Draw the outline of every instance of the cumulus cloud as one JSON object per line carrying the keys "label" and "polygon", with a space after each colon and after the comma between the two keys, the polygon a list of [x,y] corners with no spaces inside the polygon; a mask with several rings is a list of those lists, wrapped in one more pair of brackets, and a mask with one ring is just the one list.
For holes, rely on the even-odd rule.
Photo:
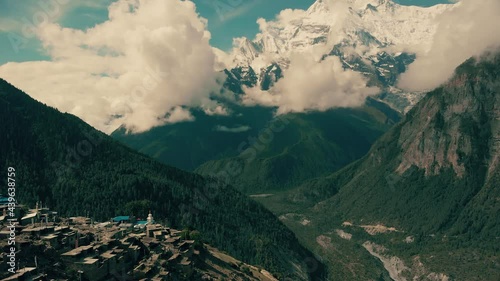
{"label": "cumulus cloud", "polygon": [[209,116],[217,115],[222,116],[227,116],[230,114],[227,108],[222,105],[218,105],[214,107],[211,107],[203,108],[204,113]]}
{"label": "cumulus cloud", "polygon": [[284,9],[277,15],[275,19],[271,21],[267,21],[263,18],[258,18],[257,23],[259,26],[260,31],[266,31],[270,25],[273,28],[281,28],[285,27],[294,21],[300,20],[308,13],[304,10],[300,9]]}
{"label": "cumulus cloud", "polygon": [[222,71],[225,69],[230,67],[232,63],[232,60],[231,55],[217,48],[213,47],[213,51],[215,55],[215,61],[216,59],[215,66],[215,70],[218,71]]}
{"label": "cumulus cloud", "polygon": [[367,97],[379,93],[379,88],[366,87],[367,81],[362,74],[348,69],[344,70],[338,57],[328,57],[323,60],[319,60],[312,55],[301,54],[293,56],[289,68],[284,71],[284,77],[275,84],[275,86],[268,91],[262,91],[256,88],[245,89],[246,93],[243,98],[243,102],[248,105],[258,104],[278,107],[278,114],[290,112],[301,112],[311,110],[325,111],[331,108],[340,107],[354,107],[363,105]]}
{"label": "cumulus cloud", "polygon": [[438,28],[429,51],[417,53],[417,59],[400,78],[399,86],[407,90],[415,91],[419,91],[432,89],[447,81],[453,74],[455,68],[470,57],[474,56],[478,56],[489,49],[500,46],[500,33],[498,30],[498,20],[500,17],[500,1],[496,0],[484,0],[480,1],[470,0],[461,0],[455,7],[443,13],[436,19],[439,23]]}
{"label": "cumulus cloud", "polygon": [[[283,77],[268,91],[263,91],[257,88],[245,88],[245,94],[242,102],[247,105],[264,105],[278,108],[278,114],[293,112],[302,112],[312,110],[324,111],[335,107],[355,107],[363,105],[367,97],[379,93],[379,88],[367,87],[367,79],[360,73],[344,68],[339,58],[334,56],[324,57],[340,39],[338,35],[343,27],[342,24],[350,7],[342,1],[329,0],[324,3],[330,11],[331,18],[323,20],[333,24],[329,30],[326,42],[315,45],[311,48],[290,51],[290,59],[287,63],[287,67],[283,73]],[[310,11],[285,9],[272,22],[260,18],[257,22],[261,31],[256,37],[257,40],[268,34],[279,32],[291,24],[300,25],[307,21],[312,21],[305,16],[310,12],[314,12],[314,6]],[[306,24],[317,25],[314,21]],[[267,50],[273,46],[266,46]]]}
{"label": "cumulus cloud", "polygon": [[185,109],[180,106],[177,106],[169,112],[165,120],[165,123],[175,123],[185,121],[194,121],[194,117],[189,110]]}
{"label": "cumulus cloud", "polygon": [[209,44],[210,35],[206,30],[206,20],[198,16],[193,2],[177,0],[168,1],[160,0],[120,0],[111,4],[108,9],[109,20],[86,30],[65,28],[54,22],[46,22],[36,27],[36,35],[52,60],[17,63],[8,63],[0,66],[0,76],[22,89],[37,99],[61,110],[78,116],[95,127],[108,133],[123,124],[131,131],[140,132],[167,123],[193,120],[188,108],[193,107],[213,108],[216,113],[219,105],[210,99],[210,93],[219,91],[220,87],[217,83],[216,60],[213,49]]}

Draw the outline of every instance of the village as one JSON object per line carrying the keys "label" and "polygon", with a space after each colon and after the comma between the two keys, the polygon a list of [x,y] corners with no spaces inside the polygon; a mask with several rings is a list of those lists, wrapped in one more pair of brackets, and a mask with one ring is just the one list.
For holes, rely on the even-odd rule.
{"label": "village", "polygon": [[0,222],[3,226],[0,231],[0,245],[3,250],[0,256],[0,281],[21,280],[31,281],[54,280],[86,280],[91,281],[110,280],[276,280],[266,271],[243,263],[197,240],[197,231],[181,231],[156,223],[150,211],[146,220],[140,220],[130,216],[117,216],[106,222],[95,222],[87,217],[78,217],[60,218],[57,213],[37,204],[34,209],[29,209],[22,217],[19,211],[23,206],[16,207],[16,223],[12,225],[7,205],[0,202]]}

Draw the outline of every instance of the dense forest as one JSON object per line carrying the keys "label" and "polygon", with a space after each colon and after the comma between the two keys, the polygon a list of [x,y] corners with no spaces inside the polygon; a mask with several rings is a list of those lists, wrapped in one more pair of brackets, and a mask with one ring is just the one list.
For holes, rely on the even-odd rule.
{"label": "dense forest", "polygon": [[293,233],[289,230],[270,212],[229,186],[215,179],[203,177],[161,164],[122,145],[88,125],[73,115],[61,113],[53,108],[40,104],[5,81],[0,79],[0,132],[0,168],[6,180],[8,166],[16,169],[16,199],[20,203],[32,206],[38,201],[65,216],[88,215],[97,220],[107,220],[116,215],[129,215],[146,216],[145,210],[150,209],[157,220],[164,221],[176,228],[189,228],[198,230],[205,241],[246,262],[264,267],[281,278],[288,276],[294,280],[311,279],[320,280],[324,274],[321,263],[299,244]]}

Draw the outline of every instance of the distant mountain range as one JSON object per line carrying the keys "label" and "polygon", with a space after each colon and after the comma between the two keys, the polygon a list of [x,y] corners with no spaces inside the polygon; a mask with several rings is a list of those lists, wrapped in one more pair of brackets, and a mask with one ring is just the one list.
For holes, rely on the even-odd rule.
{"label": "distant mountain range", "polygon": [[383,92],[377,97],[401,112],[406,112],[422,97],[421,93],[407,93],[397,88],[397,78],[416,57],[410,48],[417,46],[428,48],[424,43],[431,44],[437,26],[433,19],[454,5],[448,4],[437,5],[430,7],[406,6],[400,5],[390,0],[363,0],[333,1],[317,0],[307,11],[301,12],[295,11],[295,14],[286,20],[281,19],[276,22],[267,23],[254,40],[243,38],[238,39],[234,50],[230,55],[228,69],[228,84],[236,91],[235,86],[258,87],[266,91],[282,77],[282,72],[288,68],[292,54],[309,52],[318,47],[329,48],[323,50],[324,56],[335,56],[340,59],[345,69],[350,69],[361,73],[369,79],[369,85],[378,86]]}

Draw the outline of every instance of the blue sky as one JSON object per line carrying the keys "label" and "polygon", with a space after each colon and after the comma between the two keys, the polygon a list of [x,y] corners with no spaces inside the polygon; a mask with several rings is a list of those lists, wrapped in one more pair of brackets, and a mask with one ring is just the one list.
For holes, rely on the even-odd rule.
{"label": "blue sky", "polygon": [[[259,18],[271,19],[282,10],[287,8],[296,9],[307,9],[315,0],[275,0],[271,1],[267,0],[221,0],[217,1],[207,0],[193,0],[197,5],[199,13],[209,21],[209,29],[212,34],[212,45],[219,48],[226,50],[230,49],[232,45],[232,38],[245,36],[251,38],[258,32],[258,26],[255,21]],[[229,3],[242,3],[238,5],[232,5]]]}
{"label": "blue sky", "polygon": [[[193,0],[196,4],[198,11],[202,17],[208,19],[208,28],[212,35],[211,45],[228,51],[232,44],[232,38],[244,36],[251,38],[258,32],[258,26],[255,21],[261,17],[268,20],[274,18],[281,10],[289,8],[296,9],[307,9],[315,0]],[[33,22],[33,17],[38,11],[43,10],[39,3],[50,2],[49,0],[27,0],[23,1],[13,0],[1,0],[0,5],[0,65],[10,61],[27,61],[48,59],[43,48],[36,38],[23,35],[26,31],[27,22]],[[112,0],[95,0],[77,1],[71,0],[68,4],[61,4],[56,7],[48,6],[50,13],[51,20],[58,22],[63,26],[80,29],[88,28],[107,20],[107,7]],[[406,5],[428,6],[440,3],[446,3],[446,0],[395,0],[395,2]],[[69,1],[53,0],[64,3]]]}

